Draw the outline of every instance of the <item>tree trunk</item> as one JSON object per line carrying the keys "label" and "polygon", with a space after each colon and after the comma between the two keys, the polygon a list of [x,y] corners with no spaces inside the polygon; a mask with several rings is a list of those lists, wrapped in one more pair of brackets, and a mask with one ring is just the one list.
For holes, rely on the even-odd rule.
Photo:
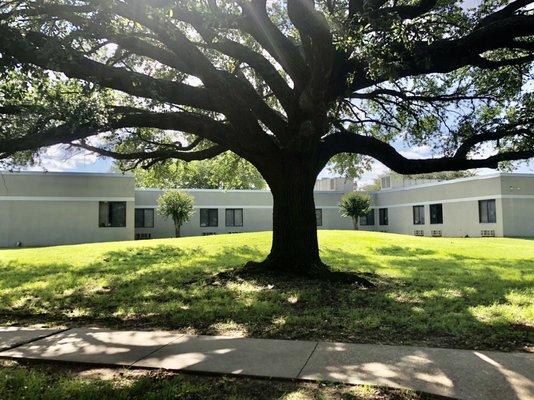
{"label": "tree trunk", "polygon": [[298,162],[279,162],[271,161],[270,167],[264,175],[270,187],[273,198],[273,229],[272,244],[270,253],[264,261],[259,263],[251,262],[246,265],[249,272],[272,272],[300,277],[304,276],[346,283],[358,283],[363,286],[372,287],[372,283],[356,274],[349,272],[333,272],[320,260],[314,194],[314,187],[318,171],[314,166],[302,161]]}
{"label": "tree trunk", "polygon": [[353,222],[354,230],[358,230],[359,229],[358,226],[358,217],[353,217],[352,220],[353,218]]}
{"label": "tree trunk", "polygon": [[[315,203],[313,190],[315,178],[311,179],[298,174],[298,171],[289,171],[282,181],[270,183],[273,197],[273,234],[271,251],[266,261],[270,267],[290,273],[299,273],[325,269],[320,259],[317,233]],[[296,172],[296,176],[292,176]]]}
{"label": "tree trunk", "polygon": [[178,238],[180,237],[180,231],[181,225],[176,222],[174,223],[175,227],[175,237]]}

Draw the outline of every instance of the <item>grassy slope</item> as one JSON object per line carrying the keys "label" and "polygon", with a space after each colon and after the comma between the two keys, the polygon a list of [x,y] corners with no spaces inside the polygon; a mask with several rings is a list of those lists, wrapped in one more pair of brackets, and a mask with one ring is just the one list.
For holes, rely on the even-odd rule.
{"label": "grassy slope", "polygon": [[422,238],[390,234],[346,231],[320,231],[322,258],[335,268],[378,274],[373,279],[379,284],[376,290],[361,290],[356,287],[301,280],[284,281],[273,278],[213,282],[209,279],[215,272],[266,256],[270,241],[270,233],[263,233],[65,246],[34,249],[0,250],[0,323],[96,324],[121,327],[159,327],[208,334],[234,332],[256,337],[298,338],[391,343],[415,343],[465,348],[485,348],[514,349],[533,343],[534,307],[534,240],[493,238],[479,239]]}

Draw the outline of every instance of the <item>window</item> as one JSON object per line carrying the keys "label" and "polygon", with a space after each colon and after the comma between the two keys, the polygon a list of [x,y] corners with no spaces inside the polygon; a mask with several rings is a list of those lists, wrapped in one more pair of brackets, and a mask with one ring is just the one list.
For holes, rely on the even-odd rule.
{"label": "window", "polygon": [[243,226],[243,209],[226,209],[225,220],[226,218],[225,225],[228,227],[239,227]]}
{"label": "window", "polygon": [[135,228],[154,228],[154,209],[144,208],[135,208]]}
{"label": "window", "polygon": [[494,198],[493,200],[479,200],[479,223],[496,223],[496,206]]}
{"label": "window", "polygon": [[374,225],[374,209],[371,209],[367,214],[361,217],[360,218],[360,224],[365,226],[366,225]]}
{"label": "window", "polygon": [[433,224],[442,224],[443,222],[443,215],[442,204],[431,204],[430,207],[430,223]]}
{"label": "window", "polygon": [[388,225],[388,209],[386,208],[380,208],[379,211],[379,225]]}
{"label": "window", "polygon": [[217,227],[218,225],[218,209],[200,209],[200,226],[203,227]]}
{"label": "window", "polygon": [[126,202],[99,202],[99,227],[126,227]]}
{"label": "window", "polygon": [[386,176],[381,178],[381,188],[383,189],[387,189],[391,187],[391,180],[390,176]]}
{"label": "window", "polygon": [[425,224],[424,211],[424,207],[425,206],[422,205],[418,206],[413,206],[413,223],[416,225],[421,225]]}
{"label": "window", "polygon": [[322,209],[317,209],[315,210],[316,218],[316,226],[322,226],[323,222],[322,221]]}

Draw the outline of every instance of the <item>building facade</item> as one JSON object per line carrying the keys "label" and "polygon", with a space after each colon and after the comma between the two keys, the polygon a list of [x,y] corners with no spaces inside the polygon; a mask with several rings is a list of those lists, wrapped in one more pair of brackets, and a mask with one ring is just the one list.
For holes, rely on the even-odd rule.
{"label": "building facade", "polygon": [[[173,221],[157,215],[157,200],[164,191],[156,189],[136,189],[133,176],[117,174],[57,173],[26,172],[11,173],[0,173],[0,247],[37,246],[173,237],[174,233]],[[396,183],[386,179],[381,190],[372,193],[372,209],[368,215],[360,219],[360,229],[425,236],[477,237],[484,236],[521,236],[534,237],[534,175],[522,174],[496,174],[441,182]],[[213,190],[189,189],[184,191],[195,197],[195,211],[191,219],[181,228],[182,236],[207,235],[272,230],[272,196],[268,190]],[[317,186],[334,190],[315,190],[317,229],[352,229],[352,221],[340,215],[338,205],[342,196],[351,189],[340,181],[331,185],[324,182]]]}
{"label": "building facade", "polygon": [[523,236],[534,237],[534,174],[515,174],[500,173],[439,182],[431,181],[414,185],[410,181],[396,185],[391,181],[382,179],[383,188],[372,194],[372,211],[360,220],[361,229],[425,236],[473,237],[488,236]]}
{"label": "building facade", "polygon": [[[0,247],[25,247],[95,242],[174,237],[174,226],[172,220],[164,218],[156,213],[157,201],[163,191],[156,189],[136,189],[133,177],[128,175],[110,174],[20,172],[16,173],[2,172],[0,176]],[[185,236],[261,231],[272,230],[272,196],[268,190],[218,190],[184,189],[195,198],[195,211],[190,221],[183,225],[180,232]],[[350,220],[340,216],[337,206],[344,192],[333,190],[315,191],[316,213],[318,229],[351,229]]]}
{"label": "building facade", "polygon": [[[181,229],[181,235],[188,236],[261,231],[272,230],[272,211],[273,199],[269,190],[237,190],[183,189],[195,199],[195,211],[190,221],[183,225]],[[155,212],[157,201],[164,191],[156,189],[136,189],[135,194],[135,203],[137,217],[135,231],[137,238],[159,238],[172,237],[174,233],[174,226],[172,220],[164,218]],[[351,229],[350,219],[341,217],[338,206],[344,191],[315,191],[316,215],[318,229]]]}
{"label": "building facade", "polygon": [[21,173],[0,173],[0,247],[39,246],[91,242],[99,242],[123,240],[130,240],[134,238],[134,215],[135,199],[134,195],[135,185],[133,178],[117,174],[92,174],[21,172]]}
{"label": "building facade", "polygon": [[333,178],[321,178],[317,179],[313,189],[316,191],[329,191],[348,192],[356,190],[356,185],[352,179],[345,178],[341,177],[335,177]]}

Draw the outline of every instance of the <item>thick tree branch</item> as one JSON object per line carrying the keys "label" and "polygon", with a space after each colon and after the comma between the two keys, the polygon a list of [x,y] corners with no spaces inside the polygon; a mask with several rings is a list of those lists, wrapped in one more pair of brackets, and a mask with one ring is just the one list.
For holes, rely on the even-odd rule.
{"label": "thick tree branch", "polygon": [[205,149],[194,151],[180,151],[169,149],[162,149],[144,152],[139,152],[123,153],[92,146],[82,142],[77,143],[71,143],[72,146],[84,149],[98,154],[102,156],[109,157],[118,160],[154,160],[161,161],[169,159],[179,159],[185,161],[203,160],[215,157],[223,153],[229,149],[220,145],[215,145]]}
{"label": "thick tree branch", "polygon": [[69,143],[108,131],[127,128],[155,128],[165,130],[173,130],[191,133],[216,143],[237,145],[241,141],[230,127],[202,115],[182,112],[178,113],[166,113],[138,112],[135,113],[111,117],[109,122],[105,124],[88,123],[82,125],[67,123],[61,125],[25,135],[21,137],[0,139],[0,158],[6,158],[19,151],[28,150],[34,150],[44,147],[62,143]]}
{"label": "thick tree branch", "polygon": [[80,52],[64,46],[60,41],[37,32],[27,32],[24,37],[18,30],[0,25],[0,52],[11,56],[22,63],[29,63],[43,68],[62,72],[67,76],[92,82],[136,96],[142,97],[219,112],[221,111],[220,105],[213,101],[208,92],[204,89],[176,82],[154,78],[140,73],[132,72],[122,68],[111,67],[84,57]]}
{"label": "thick tree branch", "polygon": [[399,98],[400,100],[407,101],[438,102],[453,102],[465,100],[471,100],[490,99],[494,98],[490,94],[486,95],[453,94],[432,95],[416,94],[412,94],[406,91],[383,88],[378,88],[368,92],[362,93],[355,92],[348,97],[356,99],[367,99],[372,100],[376,98],[380,98],[382,96],[390,96]]}
{"label": "thick tree branch", "polygon": [[534,2],[533,0],[514,0],[506,6],[499,10],[492,13],[485,17],[481,19],[477,25],[479,27],[486,25],[499,20],[513,16],[516,11],[524,7],[525,7]]}
{"label": "thick tree branch", "polygon": [[294,99],[292,90],[273,65],[264,57],[260,54],[234,41],[223,38],[217,38],[217,40],[210,43],[206,46],[229,56],[239,61],[243,61],[253,69],[264,79],[288,114],[294,114],[297,105]]}
{"label": "thick tree branch", "polygon": [[393,170],[401,174],[412,174],[462,170],[477,168],[497,168],[500,162],[526,159],[534,157],[534,149],[528,150],[508,151],[480,159],[468,159],[464,157],[462,151],[458,156],[421,159],[408,159],[398,152],[393,146],[378,139],[348,132],[337,132],[324,137],[322,144],[322,151],[320,155],[320,164],[325,165],[330,158],[337,154],[344,153],[355,153],[369,156],[374,158]]}
{"label": "thick tree branch", "polygon": [[239,27],[249,34],[280,64],[293,80],[293,81],[298,92],[302,86],[308,79],[309,75],[309,71],[303,58],[299,50],[278,28],[271,20],[266,9],[266,0],[251,0],[253,1],[243,3],[243,16],[238,21]]}
{"label": "thick tree branch", "polygon": [[[118,33],[106,26],[98,25],[89,20],[55,7],[50,8],[46,5],[34,7],[30,12],[37,15],[41,12],[45,15],[54,15],[71,22],[82,26],[84,32],[89,32],[101,39],[108,39],[131,51],[135,54],[151,58],[184,73],[200,78],[204,83],[212,99],[218,103],[222,112],[229,118],[233,117],[241,125],[243,130],[259,130],[255,119],[249,118],[248,126],[244,126],[245,116],[241,113],[236,113],[234,104],[242,101],[242,107],[250,107],[259,119],[274,132],[280,133],[286,130],[285,122],[279,114],[266,105],[247,80],[240,79],[224,71],[217,69],[195,44],[191,42],[179,28],[172,24],[164,17],[152,15],[145,5],[137,3],[126,6],[116,3],[111,8],[120,16],[140,24],[153,32],[165,47],[157,47],[131,35]],[[227,89],[233,86],[233,90]]]}
{"label": "thick tree branch", "polygon": [[478,144],[489,141],[494,141],[508,137],[513,137],[522,135],[534,137],[534,118],[531,118],[500,126],[493,130],[487,130],[481,133],[479,133],[463,140],[462,144],[457,149],[454,156],[458,158],[466,157],[471,150]]}
{"label": "thick tree branch", "polygon": [[[292,96],[292,90],[273,65],[261,54],[242,44],[223,36],[217,32],[215,28],[218,24],[213,24],[213,18],[205,14],[180,7],[173,8],[173,19],[185,22],[189,24],[202,36],[206,43],[206,47],[216,50],[239,61],[245,62],[259,74],[263,78],[273,91],[284,108],[289,114],[294,110],[295,106]],[[230,16],[224,17],[218,9],[219,24],[223,21],[237,18]],[[231,27],[228,23],[227,28]]]}
{"label": "thick tree branch", "polygon": [[329,88],[334,59],[335,49],[333,44],[333,40],[328,23],[324,15],[316,10],[314,4],[314,0],[288,0],[287,4],[289,17],[298,30],[305,50],[307,64],[311,72],[310,77],[310,81],[300,99],[301,107],[310,112],[314,110],[317,106],[321,107],[325,95]]}
{"label": "thick tree branch", "polygon": [[[512,15],[475,28],[468,34],[460,38],[438,40],[431,43],[423,42],[415,42],[401,52],[395,53],[395,57],[401,57],[390,60],[396,66],[394,70],[395,80],[404,77],[435,73],[447,73],[469,65],[485,68],[496,68],[501,66],[523,64],[532,60],[534,55],[521,56],[507,60],[490,60],[482,56],[486,52],[501,49],[512,49],[530,46],[524,42],[520,42],[516,39],[534,36],[534,15]],[[389,79],[390,75],[383,75],[370,79],[365,73],[367,66],[359,60],[349,60],[357,76],[349,87],[352,91],[362,89],[379,83]]]}

